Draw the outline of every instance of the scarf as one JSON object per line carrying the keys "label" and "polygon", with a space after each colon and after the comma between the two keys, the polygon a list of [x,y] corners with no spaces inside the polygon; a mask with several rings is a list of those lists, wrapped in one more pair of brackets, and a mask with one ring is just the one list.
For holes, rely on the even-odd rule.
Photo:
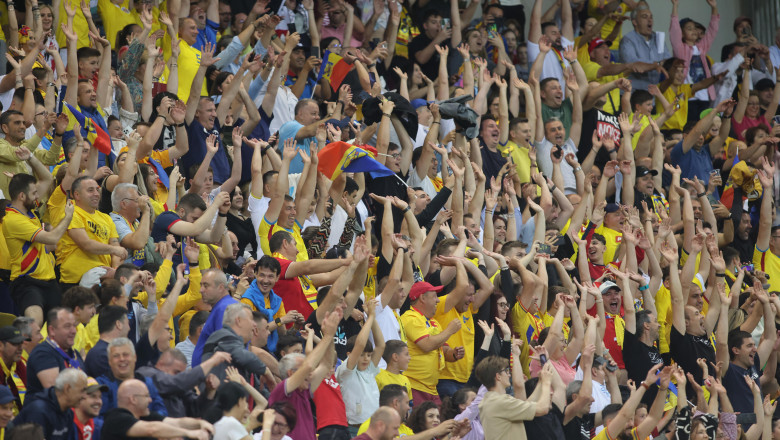
{"label": "scarf", "polygon": [[[270,308],[266,308],[266,298],[257,285],[257,281],[253,280],[249,287],[242,296],[242,300],[245,298],[250,300],[257,310],[265,315],[269,322],[273,321],[275,316],[282,306],[282,299],[272,291],[270,292],[268,297],[270,304]],[[267,346],[270,352],[275,352],[278,339],[278,331],[275,330],[268,335]]]}

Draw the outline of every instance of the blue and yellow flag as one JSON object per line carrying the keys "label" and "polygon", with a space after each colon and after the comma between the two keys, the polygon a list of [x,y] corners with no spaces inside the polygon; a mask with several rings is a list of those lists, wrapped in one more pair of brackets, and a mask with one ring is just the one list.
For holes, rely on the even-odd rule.
{"label": "blue and yellow flag", "polygon": [[335,180],[342,172],[368,172],[374,177],[393,176],[395,173],[380,163],[369,154],[366,150],[341,141],[337,141],[329,144],[318,152],[318,170],[331,180]]}
{"label": "blue and yellow flag", "polygon": [[77,121],[82,128],[82,136],[101,152],[107,155],[112,151],[110,136],[90,118],[85,116],[75,108],[68,103],[64,103],[63,109],[63,113],[67,115],[69,119],[67,130],[72,130]]}
{"label": "blue and yellow flag", "polygon": [[342,57],[327,50],[324,55],[322,64],[317,78],[317,82],[323,78],[327,79],[333,89],[334,90],[338,90],[344,79],[351,69],[353,67],[345,61]]}

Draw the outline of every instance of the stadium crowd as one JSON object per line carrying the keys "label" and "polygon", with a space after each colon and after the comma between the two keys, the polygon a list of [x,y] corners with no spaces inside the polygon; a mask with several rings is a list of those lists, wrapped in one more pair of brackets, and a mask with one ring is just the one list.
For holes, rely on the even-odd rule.
{"label": "stadium crowd", "polygon": [[[671,0],[671,27],[659,30],[652,19],[662,6],[643,0],[489,0],[52,0],[7,0],[0,4],[0,46],[8,61],[0,69],[0,199],[0,440],[117,440],[135,438],[220,440],[561,439],[780,440],[780,355],[780,221],[776,220],[780,188],[780,27],[773,42],[759,42],[747,16],[721,26],[717,0],[690,0],[711,14],[707,24],[678,16],[678,0]],[[735,34],[719,55],[710,50],[718,31]]]}

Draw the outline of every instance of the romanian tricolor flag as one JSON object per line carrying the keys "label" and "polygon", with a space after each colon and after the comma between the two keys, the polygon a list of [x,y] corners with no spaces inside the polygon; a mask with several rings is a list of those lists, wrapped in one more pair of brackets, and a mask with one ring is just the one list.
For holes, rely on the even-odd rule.
{"label": "romanian tricolor flag", "polygon": [[342,57],[327,50],[324,55],[322,64],[318,74],[317,81],[323,78],[327,79],[333,89],[337,91],[346,76],[352,68]]}
{"label": "romanian tricolor flag", "polygon": [[375,159],[365,149],[340,141],[336,141],[329,144],[318,152],[318,170],[331,180],[335,180],[342,172],[368,172],[374,177],[382,177],[396,174]]}
{"label": "romanian tricolor flag", "polygon": [[64,103],[63,109],[63,113],[67,115],[69,119],[67,130],[72,130],[77,121],[82,128],[82,134],[85,138],[93,146],[103,153],[108,155],[112,152],[110,136],[90,118],[86,117],[75,108],[68,103]]}

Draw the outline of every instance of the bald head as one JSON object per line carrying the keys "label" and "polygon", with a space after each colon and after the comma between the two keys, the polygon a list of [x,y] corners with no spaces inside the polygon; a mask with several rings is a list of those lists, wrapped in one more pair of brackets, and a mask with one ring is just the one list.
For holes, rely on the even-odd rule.
{"label": "bald head", "polygon": [[390,440],[396,438],[398,435],[401,422],[400,416],[396,410],[390,407],[382,406],[371,416],[371,420],[368,431],[370,432],[371,437],[380,440]]}
{"label": "bald head", "polygon": [[117,406],[128,410],[138,418],[149,415],[149,405],[151,400],[149,391],[145,383],[136,379],[129,379],[122,382],[119,387],[117,393]]}

